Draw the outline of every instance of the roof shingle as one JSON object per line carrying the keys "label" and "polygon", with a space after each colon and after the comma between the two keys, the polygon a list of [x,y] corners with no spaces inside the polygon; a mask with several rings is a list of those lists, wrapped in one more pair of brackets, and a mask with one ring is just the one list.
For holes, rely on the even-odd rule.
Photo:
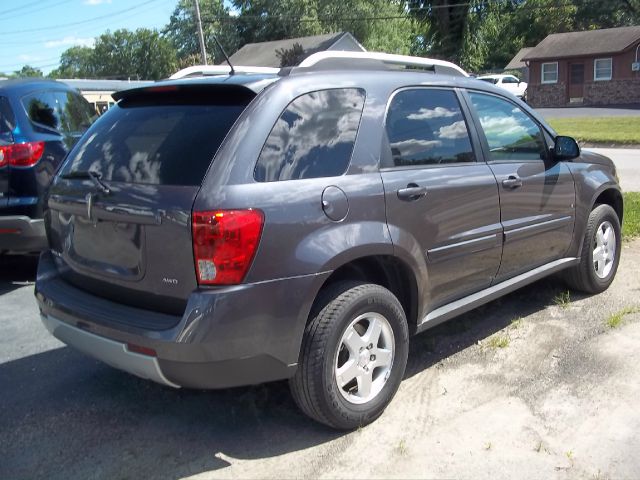
{"label": "roof shingle", "polygon": [[524,56],[523,61],[549,59],[617,53],[635,45],[640,39],[640,26],[630,26],[617,28],[550,34]]}

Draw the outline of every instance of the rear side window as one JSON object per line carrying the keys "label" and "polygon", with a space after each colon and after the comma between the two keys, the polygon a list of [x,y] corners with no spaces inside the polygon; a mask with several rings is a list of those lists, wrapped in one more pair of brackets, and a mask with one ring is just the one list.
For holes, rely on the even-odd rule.
{"label": "rear side window", "polygon": [[456,94],[450,90],[421,88],[401,91],[394,96],[389,107],[386,122],[386,128],[391,151],[392,165],[381,165],[385,167],[421,166],[467,162],[473,162],[475,159],[467,127]]}
{"label": "rear side window", "polygon": [[166,104],[153,102],[126,104],[121,101],[102,115],[83,137],[71,153],[62,170],[62,174],[90,170],[99,173],[104,181],[162,185],[200,185],[207,170],[217,150],[246,104],[230,104],[226,100],[223,105],[192,102],[183,104],[172,101]]}
{"label": "rear side window", "polygon": [[342,175],[347,170],[351,157],[362,113],[366,93],[361,89],[350,88],[348,89],[334,89],[312,92],[301,96],[292,101],[279,118],[266,141],[256,165],[254,176],[257,181],[265,182],[326,177]]}
{"label": "rear side window", "polygon": [[47,91],[45,92],[39,92],[28,95],[22,98],[22,102],[29,118],[33,123],[55,130],[59,130],[60,124],[60,119],[56,109],[56,100],[52,92]]}
{"label": "rear side window", "polygon": [[5,141],[12,141],[12,133],[15,127],[15,117],[12,110],[7,98],[0,96],[0,140]]}

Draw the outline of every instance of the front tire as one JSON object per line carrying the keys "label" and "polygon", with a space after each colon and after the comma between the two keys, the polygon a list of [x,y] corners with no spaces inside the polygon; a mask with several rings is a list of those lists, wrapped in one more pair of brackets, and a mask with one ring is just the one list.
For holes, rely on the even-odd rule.
{"label": "front tire", "polygon": [[341,282],[322,292],[304,334],[298,369],[289,383],[294,399],[303,412],[317,421],[337,429],[350,430],[370,423],[380,416],[395,394],[403,377],[406,366],[408,353],[408,327],[404,311],[397,298],[388,290],[378,285],[354,282]]}
{"label": "front tire", "polygon": [[621,231],[619,218],[611,206],[602,204],[595,207],[590,213],[583,241],[582,251],[579,264],[568,270],[565,275],[565,280],[571,288],[591,294],[599,293],[607,289],[613,281],[619,264],[621,249]]}

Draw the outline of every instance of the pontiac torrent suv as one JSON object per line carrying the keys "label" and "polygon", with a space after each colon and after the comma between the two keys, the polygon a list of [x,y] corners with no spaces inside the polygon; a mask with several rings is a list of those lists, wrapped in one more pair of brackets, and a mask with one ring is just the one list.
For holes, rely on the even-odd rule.
{"label": "pontiac torrent suv", "polygon": [[536,112],[504,90],[469,78],[455,64],[408,57],[338,52],[316,54],[295,68],[272,73],[224,72],[159,83],[113,94],[118,102],[90,128],[70,153],[54,181],[47,198],[46,225],[50,247],[40,258],[35,291],[45,326],[60,340],[115,367],[171,387],[211,389],[288,379],[295,401],[307,415],[334,428],[351,429],[375,420],[394,397],[405,371],[410,336],[550,274],[562,272],[571,287],[590,293],[602,292],[612,283],[619,261],[623,204],[614,166],[608,158],[580,150],[574,139],[558,136]]}

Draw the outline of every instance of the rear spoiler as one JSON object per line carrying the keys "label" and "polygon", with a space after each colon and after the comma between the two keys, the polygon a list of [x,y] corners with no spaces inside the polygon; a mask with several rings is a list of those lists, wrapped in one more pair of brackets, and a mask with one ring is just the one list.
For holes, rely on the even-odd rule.
{"label": "rear spoiler", "polygon": [[117,101],[134,102],[160,101],[165,102],[209,103],[226,104],[248,103],[256,96],[256,92],[246,86],[237,84],[211,83],[160,83],[152,85],[118,91],[112,94],[112,98]]}

